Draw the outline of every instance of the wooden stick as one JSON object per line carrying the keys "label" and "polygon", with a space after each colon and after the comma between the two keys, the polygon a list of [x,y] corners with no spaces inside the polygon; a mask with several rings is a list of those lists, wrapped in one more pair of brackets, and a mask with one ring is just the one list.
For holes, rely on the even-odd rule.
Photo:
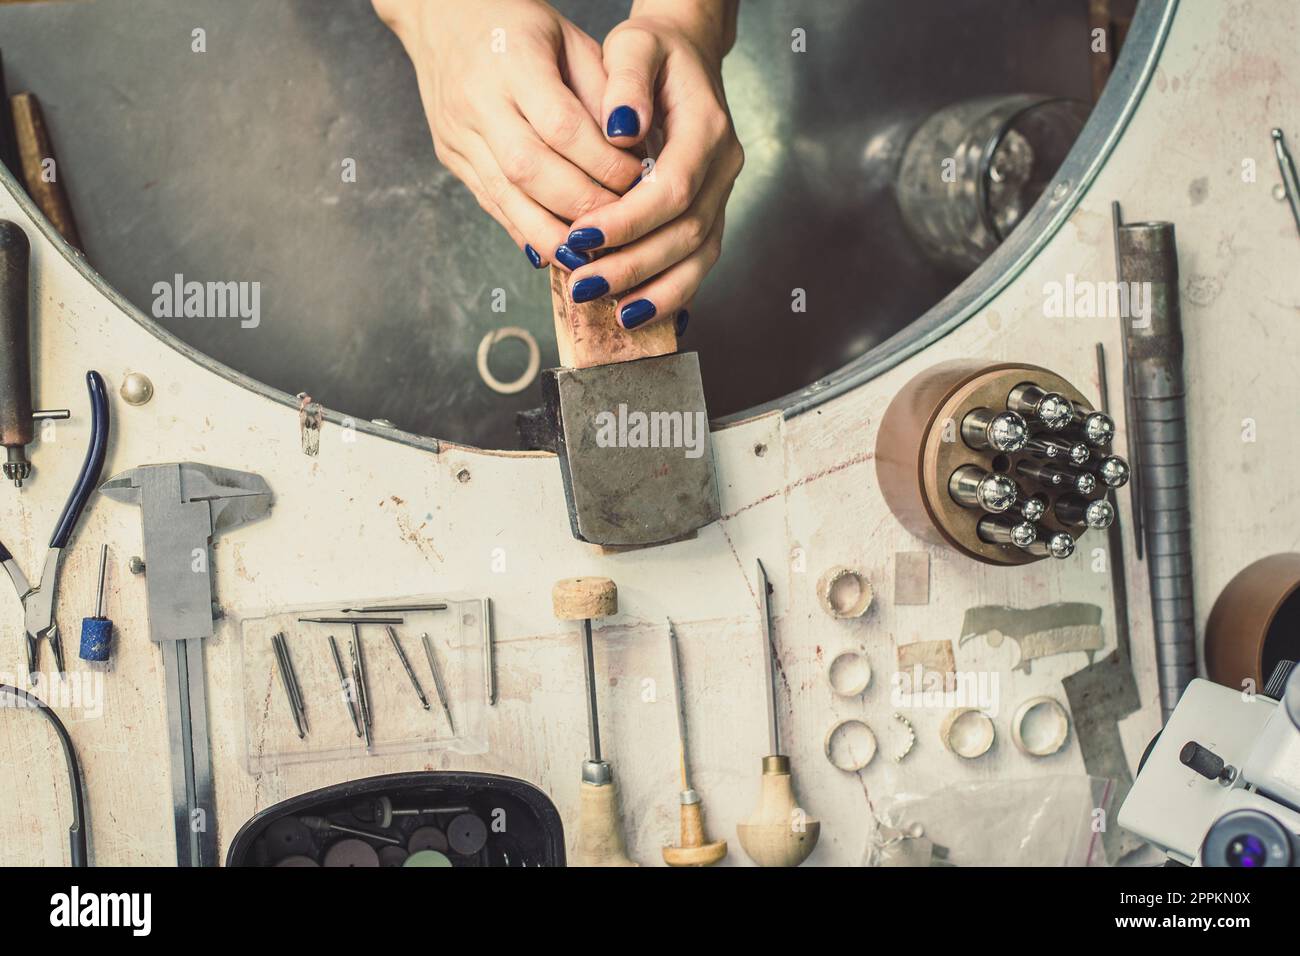
{"label": "wooden stick", "polygon": [[82,252],[82,247],[69,200],[62,181],[62,171],[57,162],[52,144],[39,102],[33,93],[25,92],[11,96],[12,112],[22,175],[27,191],[37,206],[68,244]]}
{"label": "wooden stick", "polygon": [[631,331],[624,329],[618,319],[613,297],[605,296],[588,303],[578,304],[573,302],[566,287],[568,272],[555,266],[550,266],[550,278],[556,337],[561,366],[572,368],[584,368],[673,353],[677,350],[676,332],[673,322],[666,318]]}

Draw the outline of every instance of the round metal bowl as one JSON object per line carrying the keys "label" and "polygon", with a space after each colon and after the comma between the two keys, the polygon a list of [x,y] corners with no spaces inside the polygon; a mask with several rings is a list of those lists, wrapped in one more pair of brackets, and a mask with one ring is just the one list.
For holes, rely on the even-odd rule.
{"label": "round metal bowl", "polygon": [[[303,391],[332,411],[359,419],[387,419],[406,431],[483,447],[516,448],[515,412],[542,404],[538,386],[503,395],[485,385],[476,361],[483,336],[502,327],[526,328],[541,345],[541,366],[556,364],[547,282],[434,157],[411,66],[366,1],[138,0],[124,3],[2,5],[0,29],[10,90],[35,90],[43,102],[91,267],[148,317],[160,286],[183,280],[260,283],[257,326],[231,319],[158,318],[164,330],[283,401]],[[1110,149],[1147,78],[1170,17],[1174,0],[1149,0],[1137,9],[1119,65],[1055,183],[996,252],[968,277],[944,271],[921,255],[901,224],[892,183],[906,138],[929,114],[960,99],[1024,92],[1091,101],[1088,3],[1044,4],[1028,0],[859,0],[766,0],[741,6],[739,39],[725,66],[728,95],[748,162],[730,201],[724,256],[696,298],[683,348],[699,350],[710,413],[721,421],[775,406],[795,414],[875,374],[948,331],[1004,286],[1062,222]],[[624,15],[624,5],[588,0],[557,1],[555,6],[598,39]],[[511,339],[491,350],[490,369],[499,380],[513,380],[529,361],[525,345]],[[205,52],[194,52],[194,30],[203,29]]]}

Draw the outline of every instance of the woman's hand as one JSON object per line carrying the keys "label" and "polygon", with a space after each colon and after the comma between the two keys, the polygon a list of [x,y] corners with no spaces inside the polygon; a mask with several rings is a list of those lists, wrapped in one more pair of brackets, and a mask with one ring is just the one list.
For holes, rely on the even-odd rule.
{"label": "woman's hand", "polygon": [[640,160],[605,138],[597,121],[607,84],[599,45],[540,0],[372,0],[377,13],[401,40],[416,70],[419,88],[439,160],[468,187],[484,210],[506,229],[534,266],[541,269],[569,234],[566,224],[610,203],[638,179]]}
{"label": "woman's hand", "polygon": [[[734,39],[735,0],[636,0],[630,18],[611,31],[604,44],[604,68],[608,76],[601,107],[610,143],[627,149],[641,143],[653,124],[663,132],[664,147],[637,187],[615,202],[602,204],[578,217],[557,260],[573,271],[569,293],[577,303],[612,293],[618,297],[620,322],[633,329],[657,318],[678,317],[720,255],[726,202],[744,159],[728,110],[721,80],[721,61]],[[585,265],[581,260],[591,250],[612,250]]]}

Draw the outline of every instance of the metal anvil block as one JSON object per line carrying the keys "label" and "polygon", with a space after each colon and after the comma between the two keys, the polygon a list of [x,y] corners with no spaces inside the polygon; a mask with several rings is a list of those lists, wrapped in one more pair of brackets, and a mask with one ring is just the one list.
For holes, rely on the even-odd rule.
{"label": "metal anvil block", "polygon": [[698,356],[694,353],[677,353],[584,368],[557,368],[544,371],[542,379],[548,422],[554,432],[572,532],[577,539],[608,547],[641,547],[682,539],[721,516]]}

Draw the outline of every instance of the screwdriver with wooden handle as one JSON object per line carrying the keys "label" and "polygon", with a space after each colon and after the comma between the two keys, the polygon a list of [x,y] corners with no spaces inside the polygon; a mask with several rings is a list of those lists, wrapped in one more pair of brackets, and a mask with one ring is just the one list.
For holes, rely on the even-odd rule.
{"label": "screwdriver with wooden handle", "polygon": [[587,699],[589,743],[589,758],[583,763],[578,824],[574,863],[580,866],[637,866],[627,855],[618,810],[618,800],[611,765],[601,757],[591,620],[617,614],[617,589],[612,579],[596,577],[581,577],[562,580],[554,585],[552,595],[555,618],[564,621],[581,621],[583,630],[584,669]]}
{"label": "screwdriver with wooden handle", "polygon": [[680,811],[680,845],[666,845],[661,849],[665,863],[673,867],[713,865],[723,859],[727,853],[727,841],[707,841],[705,834],[701,800],[699,794],[690,784],[688,769],[685,722],[685,709],[678,642],[671,621],[668,625],[670,658],[674,684],[676,722],[679,746],[681,790],[679,795]]}
{"label": "screwdriver with wooden handle", "polygon": [[794,867],[799,865],[813,852],[820,834],[820,823],[797,805],[793,788],[789,756],[781,754],[776,702],[775,645],[773,641],[768,579],[760,560],[757,565],[762,621],[762,653],[764,662],[766,709],[769,739],[769,754],[763,758],[759,803],[748,819],[736,827],[739,840],[747,855],[760,867]]}

